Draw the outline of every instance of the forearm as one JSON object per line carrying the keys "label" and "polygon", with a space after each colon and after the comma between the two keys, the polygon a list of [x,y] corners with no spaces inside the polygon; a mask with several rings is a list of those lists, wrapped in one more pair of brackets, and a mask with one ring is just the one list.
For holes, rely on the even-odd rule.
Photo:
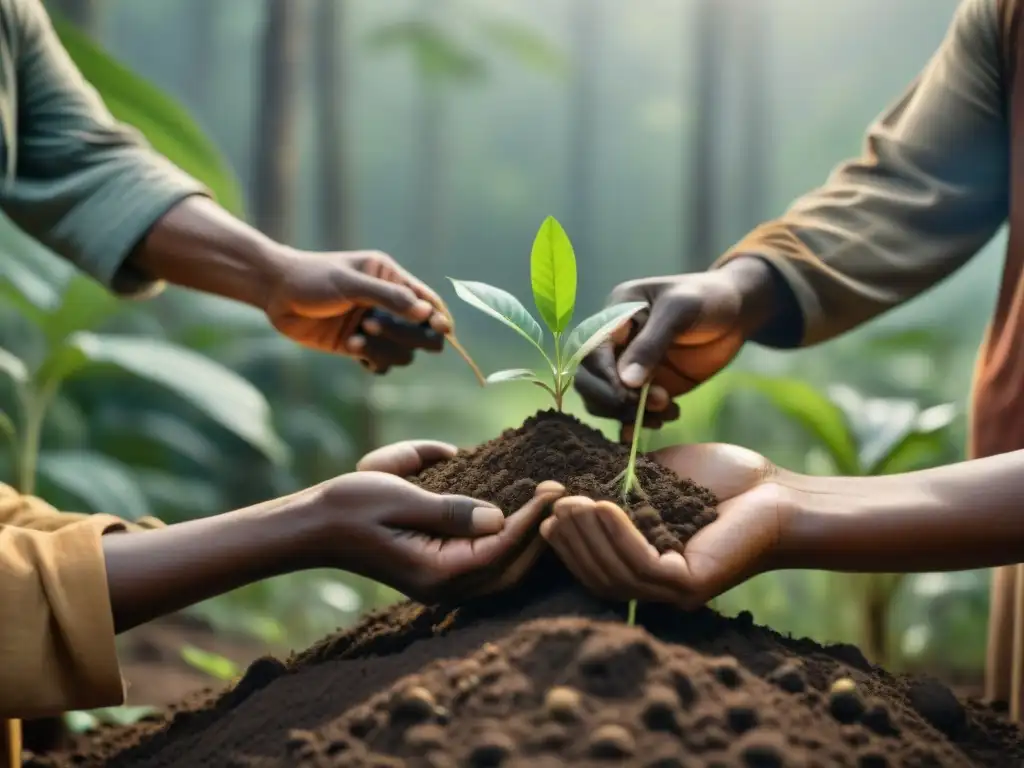
{"label": "forearm", "polygon": [[284,573],[324,565],[316,555],[315,544],[323,532],[316,509],[309,501],[309,491],[237,511],[132,535],[108,534],[102,540],[110,598],[116,631],[121,632],[152,619],[256,581]]}
{"label": "forearm", "polygon": [[291,251],[234,217],[211,200],[195,196],[184,200],[159,219],[130,257],[131,265],[151,278],[240,301],[261,309],[266,309],[268,290],[280,277]]}
{"label": "forearm", "polygon": [[815,478],[797,475],[786,482],[794,490],[795,510],[788,518],[780,544],[780,567],[862,572],[923,572],[984,568],[1024,561],[1024,511],[1019,500],[1024,497],[1024,450],[914,473],[871,478]]}

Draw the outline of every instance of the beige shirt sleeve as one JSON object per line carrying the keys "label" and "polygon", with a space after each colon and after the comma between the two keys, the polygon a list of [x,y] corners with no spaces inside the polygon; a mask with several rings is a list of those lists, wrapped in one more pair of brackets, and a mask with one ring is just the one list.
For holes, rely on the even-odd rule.
{"label": "beige shirt sleeve", "polygon": [[830,339],[920,294],[964,265],[993,236],[1008,215],[1009,142],[1001,68],[997,0],[963,0],[940,48],[904,95],[870,128],[861,158],[840,165],[822,187],[798,199],[780,218],[758,227],[721,258],[715,266],[742,255],[757,255],[769,261],[791,287],[803,315],[803,345]]}
{"label": "beige shirt sleeve", "polygon": [[[79,523],[95,516],[87,514],[68,512],[60,512],[40,498],[22,495],[9,486],[0,483],[0,525],[9,525],[37,531],[52,532],[71,524]],[[135,522],[120,521],[123,530],[136,531],[158,528],[164,525],[161,521],[153,517],[146,516]]]}
{"label": "beige shirt sleeve", "polygon": [[30,530],[0,523],[0,663],[0,718],[29,718],[53,715],[64,711],[121,704],[124,695],[114,640],[115,634],[100,536],[125,528],[121,520],[107,515],[92,515],[49,532]]}

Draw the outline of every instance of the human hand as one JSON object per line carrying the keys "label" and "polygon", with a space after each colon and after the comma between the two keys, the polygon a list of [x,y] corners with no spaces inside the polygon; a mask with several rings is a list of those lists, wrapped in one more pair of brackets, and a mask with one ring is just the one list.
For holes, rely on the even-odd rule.
{"label": "human hand", "polygon": [[450,331],[450,321],[440,297],[386,254],[376,251],[329,253],[289,251],[277,271],[279,276],[272,287],[265,306],[268,318],[281,333],[309,348],[354,357],[374,373],[384,373],[392,367],[411,364],[416,349],[437,352],[443,348],[444,334]]}
{"label": "human hand", "polygon": [[[623,329],[589,355],[578,370],[574,383],[589,412],[596,416],[616,419],[624,425],[622,440],[630,440],[641,386],[651,380],[643,426],[654,429],[679,417],[679,408],[673,401],[724,368],[737,355],[754,323],[766,309],[763,297],[771,285],[769,269],[758,259],[741,259],[721,269],[700,273],[640,279],[622,283],[613,290],[608,304],[633,301],[647,302],[651,309],[638,314]],[[756,301],[745,301],[746,296],[753,296]]]}
{"label": "human hand", "polygon": [[610,599],[668,603],[689,609],[700,605],[756,574],[776,567],[779,541],[796,506],[794,490],[786,483],[790,474],[777,468],[762,456],[743,448],[724,444],[678,445],[649,454],[650,459],[712,490],[719,499],[717,520],[699,531],[677,551],[660,554],[646,540],[622,509],[610,502],[597,502],[581,497],[567,497],[556,500],[553,515],[542,523],[540,532],[579,581],[596,594]]}
{"label": "human hand", "polygon": [[455,454],[456,447],[435,441],[409,441],[383,447],[365,456],[357,466],[357,472],[324,484],[318,505],[325,509],[348,508],[352,513],[334,513],[329,558],[339,567],[353,570],[387,584],[422,602],[472,597],[510,588],[528,572],[545,544],[535,532],[548,505],[565,492],[558,483],[540,483],[532,500],[506,519],[500,510],[488,503],[466,497],[430,493],[402,479]]}

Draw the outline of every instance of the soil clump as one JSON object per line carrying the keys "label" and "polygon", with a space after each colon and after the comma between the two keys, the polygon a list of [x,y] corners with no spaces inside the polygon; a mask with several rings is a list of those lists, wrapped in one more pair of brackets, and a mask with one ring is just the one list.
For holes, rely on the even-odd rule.
{"label": "soil clump", "polygon": [[[1020,765],[1024,759],[1023,734],[991,707],[959,699],[936,680],[893,676],[869,664],[856,648],[790,638],[756,625],[749,612],[729,619],[706,608],[692,613],[641,603],[635,628],[624,626],[625,606],[601,601],[582,590],[564,571],[559,578],[535,573],[516,590],[454,606],[424,606],[407,602],[391,607],[283,662],[268,658],[254,661],[240,682],[222,695],[201,697],[181,705],[158,721],[105,730],[73,751],[28,759],[28,767],[109,766],[113,768],[311,768],[325,766],[356,768],[618,765],[633,768],[827,766],[916,768]],[[426,472],[416,481],[432,489],[477,496],[513,510],[531,496],[536,483],[549,478],[564,483],[571,492],[615,499],[615,477],[625,464],[624,452],[570,417],[545,413],[495,440]],[[715,519],[711,495],[645,462],[640,469],[642,486],[663,520],[651,543],[668,547]]]}

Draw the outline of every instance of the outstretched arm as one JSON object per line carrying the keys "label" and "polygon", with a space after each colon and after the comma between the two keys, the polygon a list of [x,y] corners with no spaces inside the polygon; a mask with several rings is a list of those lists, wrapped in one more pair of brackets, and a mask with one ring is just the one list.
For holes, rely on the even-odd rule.
{"label": "outstretched arm", "polygon": [[834,337],[920,294],[964,265],[994,234],[1007,217],[1009,150],[997,0],[963,0],[939,50],[903,96],[870,127],[861,157],[839,166],[823,186],[798,199],[782,216],[755,229],[719,260],[718,265],[753,256],[770,264],[786,289],[777,293],[775,319],[754,339],[773,346],[812,344]]}

